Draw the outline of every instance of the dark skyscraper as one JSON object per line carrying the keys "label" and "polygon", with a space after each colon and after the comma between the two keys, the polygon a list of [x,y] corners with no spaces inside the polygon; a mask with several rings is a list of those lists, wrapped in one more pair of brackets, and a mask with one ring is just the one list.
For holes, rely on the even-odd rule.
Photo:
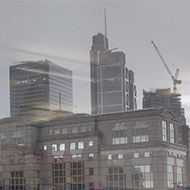
{"label": "dark skyscraper", "polygon": [[134,73],[130,70],[127,69],[126,64],[125,55],[122,51],[112,52],[115,49],[109,50],[107,37],[104,35],[99,33],[93,37],[93,44],[90,53],[90,58],[91,66],[90,64],[91,72],[91,110],[92,114],[98,114],[118,112],[137,108],[136,97],[136,87],[134,83]]}
{"label": "dark skyscraper", "polygon": [[40,111],[42,112],[46,110],[61,110],[72,111],[73,109],[72,79],[72,72],[69,70],[59,66],[50,61],[46,60],[44,61],[40,61],[34,62],[32,61],[22,62],[18,64],[10,66],[10,115],[16,117],[22,117],[29,118],[38,115]]}

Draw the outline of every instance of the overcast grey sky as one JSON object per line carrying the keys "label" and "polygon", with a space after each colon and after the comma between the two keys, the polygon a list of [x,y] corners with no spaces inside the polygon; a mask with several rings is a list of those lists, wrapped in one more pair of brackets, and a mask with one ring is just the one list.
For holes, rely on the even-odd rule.
{"label": "overcast grey sky", "polygon": [[183,82],[178,88],[182,95],[183,107],[185,108],[187,120],[190,125],[190,71],[189,67],[190,59],[190,1],[156,1],[152,0],[126,1],[52,1],[0,1],[0,87],[1,91],[0,96],[0,119],[9,116],[9,66],[18,61],[36,60],[48,59],[57,64],[73,71],[74,83],[74,111],[90,113],[90,93],[89,70],[89,52],[92,42],[92,36],[99,32],[104,33],[104,7],[107,11],[107,30],[110,48],[119,47],[118,51],[124,51],[127,57],[127,67],[135,72],[135,80],[138,91],[138,108],[142,108],[142,89],[148,90],[151,88],[172,88],[172,81],[163,64],[157,54],[150,41],[154,40],[159,49],[170,59],[166,61],[173,74],[176,69],[171,63],[170,60],[180,69],[179,78]]}

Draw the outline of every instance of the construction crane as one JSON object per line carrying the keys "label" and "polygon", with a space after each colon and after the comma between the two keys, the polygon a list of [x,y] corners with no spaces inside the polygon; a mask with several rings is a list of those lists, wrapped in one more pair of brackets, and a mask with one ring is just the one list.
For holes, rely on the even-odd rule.
{"label": "construction crane", "polygon": [[153,44],[153,45],[155,49],[162,61],[166,69],[171,77],[173,81],[173,92],[176,93],[177,93],[177,85],[181,84],[182,81],[180,80],[178,80],[179,71],[178,67],[175,73],[175,75],[172,75],[172,74],[169,68],[162,55],[160,51],[153,41],[150,42]]}

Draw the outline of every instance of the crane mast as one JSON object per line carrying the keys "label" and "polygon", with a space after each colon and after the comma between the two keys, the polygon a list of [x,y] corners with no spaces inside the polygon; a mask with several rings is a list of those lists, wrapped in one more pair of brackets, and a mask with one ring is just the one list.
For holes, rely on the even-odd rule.
{"label": "crane mast", "polygon": [[150,42],[153,44],[153,45],[155,49],[163,63],[165,67],[173,81],[173,92],[176,93],[177,93],[177,85],[181,84],[181,80],[178,80],[179,69],[177,67],[176,73],[175,71],[175,75],[172,75],[172,74],[169,68],[162,55],[160,52],[160,51],[153,41]]}

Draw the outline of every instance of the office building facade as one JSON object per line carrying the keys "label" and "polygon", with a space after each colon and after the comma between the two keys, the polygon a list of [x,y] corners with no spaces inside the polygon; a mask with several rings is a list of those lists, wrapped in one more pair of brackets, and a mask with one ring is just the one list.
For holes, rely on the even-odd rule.
{"label": "office building facade", "polygon": [[46,112],[50,110],[61,110],[72,111],[73,109],[72,76],[72,72],[69,70],[59,66],[55,64],[48,60],[43,61],[38,61],[34,62],[32,61],[22,62],[19,64],[15,64],[10,67],[10,115],[14,117],[23,117],[27,118],[37,116],[41,113]]}
{"label": "office building facade", "polygon": [[172,93],[170,92],[170,88],[166,89],[155,89],[157,90],[146,92],[148,91],[143,90],[143,108],[158,107],[163,106],[167,108],[170,108],[177,117],[179,119],[180,123],[184,125],[186,122],[184,110],[184,108],[182,108],[181,101],[181,94],[177,93]]}
{"label": "office building facade", "polygon": [[93,37],[93,42],[90,53],[90,58],[91,80],[91,110],[92,114],[99,114],[119,112],[121,111],[137,109],[137,92],[136,87],[134,83],[134,73],[126,67],[126,63],[125,54],[120,51],[116,52],[112,52],[112,50],[109,50],[107,37],[104,35],[99,33]]}
{"label": "office building facade", "polygon": [[151,190],[171,190],[176,187],[180,186],[187,187],[186,154],[187,149],[185,145],[180,144],[178,133],[179,123],[176,117],[170,110],[164,109],[151,109],[130,111],[111,114],[98,115],[72,114],[64,116],[45,122],[35,123],[25,123],[24,119],[16,118],[5,118],[0,120],[0,161],[0,188],[6,190],[10,189],[41,190],[92,190],[96,189]]}
{"label": "office building facade", "polygon": [[186,158],[187,162],[186,163],[187,179],[187,186],[190,187],[190,130],[189,126],[185,125],[183,125],[180,127],[179,134],[180,140],[182,145],[185,145],[187,149]]}

